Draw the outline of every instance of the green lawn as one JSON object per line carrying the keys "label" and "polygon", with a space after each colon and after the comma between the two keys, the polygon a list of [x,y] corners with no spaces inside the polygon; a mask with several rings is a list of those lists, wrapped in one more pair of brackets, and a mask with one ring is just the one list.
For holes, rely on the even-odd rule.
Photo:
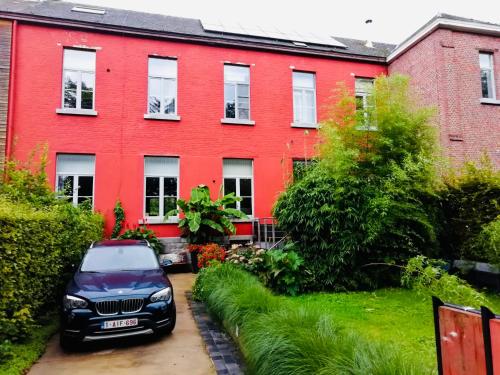
{"label": "green lawn", "polygon": [[45,350],[47,342],[52,335],[58,330],[59,323],[57,314],[53,313],[48,315],[42,319],[40,319],[40,325],[34,329],[30,338],[23,342],[13,345],[13,355],[11,359],[5,363],[0,364],[0,375],[15,375],[24,374],[38,358],[42,355]]}
{"label": "green lawn", "polygon": [[[435,349],[432,307],[431,299],[425,299],[417,295],[413,291],[401,289],[383,289],[372,292],[338,293],[331,294],[323,293],[287,298],[292,304],[299,306],[305,305],[321,309],[330,313],[336,321],[360,333],[370,339],[396,343],[405,353],[417,358],[421,358],[422,362],[432,367],[435,363]],[[500,313],[500,296],[490,294],[491,307],[495,312]]]}

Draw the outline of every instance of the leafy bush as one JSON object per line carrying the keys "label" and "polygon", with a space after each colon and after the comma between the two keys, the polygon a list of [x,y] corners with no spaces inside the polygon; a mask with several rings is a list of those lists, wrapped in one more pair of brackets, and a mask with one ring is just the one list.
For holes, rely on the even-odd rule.
{"label": "leafy bush", "polygon": [[196,280],[194,290],[197,297],[206,302],[209,311],[220,320],[239,345],[245,357],[249,373],[278,375],[285,374],[381,374],[426,374],[432,372],[420,364],[404,357],[398,349],[389,344],[369,342],[358,334],[347,330],[332,321],[331,315],[318,310],[305,307],[297,308],[288,303],[282,298],[274,296],[260,284],[257,278],[231,264],[226,263],[215,267],[209,267],[201,270]]}
{"label": "leafy bush", "polygon": [[[209,188],[204,185],[200,185],[192,189],[189,201],[179,199],[177,203],[185,217],[179,221],[179,227],[189,243],[198,244],[203,244],[213,242],[215,237],[235,233],[236,230],[230,219],[233,218],[246,218],[245,214],[238,209],[227,207],[234,204],[241,199],[233,193],[228,194],[214,201],[211,200]],[[180,210],[172,210],[165,216],[168,217],[178,214]]]}
{"label": "leafy bush", "polygon": [[154,231],[146,228],[145,226],[141,226],[133,229],[126,230],[123,234],[119,236],[119,239],[127,239],[144,240],[148,241],[151,246],[155,251],[158,254],[162,253],[164,247],[161,241],[157,237]]}
{"label": "leafy bush", "polygon": [[[490,247],[486,245],[488,233],[484,233],[481,238],[477,238],[486,226],[500,215],[500,172],[494,169],[487,157],[484,157],[478,165],[472,162],[467,162],[458,174],[452,174],[445,179],[446,187],[442,192],[442,202],[444,222],[441,241],[445,257],[449,259],[463,259],[475,261],[490,261]],[[477,246],[478,240],[482,244]]]}
{"label": "leafy bush", "polygon": [[45,173],[45,157],[42,156],[40,165],[31,164],[29,169],[23,169],[19,162],[9,162],[4,181],[0,185],[0,340],[0,358],[8,354],[9,342],[23,339],[29,334],[39,315],[44,311],[53,310],[58,306],[57,298],[69,276],[71,264],[79,262],[84,252],[91,242],[101,239],[103,234],[103,218],[83,207],[74,207],[64,200],[56,199],[56,195],[49,188]]}
{"label": "leafy bush", "polygon": [[420,294],[426,297],[435,296],[445,301],[455,304],[463,305],[478,308],[482,305],[488,305],[488,300],[484,295],[474,289],[465,281],[454,275],[448,274],[444,267],[447,264],[442,261],[429,259],[423,256],[418,256],[409,260],[403,271],[401,282],[403,286],[416,291]]}
{"label": "leafy bush", "polygon": [[310,273],[304,266],[304,261],[295,250],[296,248],[293,243],[287,243],[283,249],[274,249],[267,251],[254,246],[244,247],[236,245],[228,253],[227,261],[248,271],[256,275],[263,283],[274,291],[281,294],[295,295],[302,291],[305,284],[310,280]]}
{"label": "leafy bush", "polygon": [[498,266],[500,266],[500,216],[482,227],[482,230],[470,246],[467,257],[468,259],[483,260]]}
{"label": "leafy bush", "polygon": [[122,205],[120,201],[121,200],[117,200],[113,211],[114,212],[115,222],[114,226],[112,231],[111,238],[116,238],[119,236],[122,229],[123,223],[125,220],[125,213]]}
{"label": "leafy bush", "polygon": [[70,270],[68,266],[79,261],[83,253],[92,241],[102,239],[103,223],[102,217],[68,204],[58,205],[42,210],[36,209],[27,204],[13,203],[4,198],[0,198],[0,272],[0,341],[7,339],[14,340],[25,337],[38,314],[44,310],[57,307],[56,298],[66,280],[64,274]]}
{"label": "leafy bush", "polygon": [[[387,262],[401,262],[411,257],[422,253],[427,254],[437,250],[436,220],[437,198],[433,192],[437,181],[434,166],[436,143],[435,132],[430,122],[432,111],[413,102],[408,87],[408,78],[396,75],[390,77],[379,77],[375,82],[375,87],[365,114],[355,110],[355,100],[347,90],[339,90],[340,97],[332,112],[331,118],[322,124],[321,133],[323,140],[318,164],[300,180],[292,185],[281,195],[274,208],[274,214],[278,220],[280,227],[291,235],[293,241],[299,244],[299,251],[314,276],[313,289],[348,289],[369,288],[399,281],[398,273],[376,272],[374,268],[362,268],[365,263],[382,261]],[[378,131],[366,131],[366,118],[370,119]]]}

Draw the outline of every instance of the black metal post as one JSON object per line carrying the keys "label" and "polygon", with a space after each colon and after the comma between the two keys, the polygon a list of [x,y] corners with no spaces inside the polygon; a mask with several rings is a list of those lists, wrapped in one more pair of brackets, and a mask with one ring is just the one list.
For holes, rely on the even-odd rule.
{"label": "black metal post", "polygon": [[441,350],[440,326],[439,319],[439,307],[445,304],[438,298],[432,295],[433,310],[434,320],[435,336],[436,350],[438,370],[438,375],[443,375],[442,353]]}
{"label": "black metal post", "polygon": [[486,367],[486,371],[487,375],[493,375],[493,363],[491,342],[490,321],[496,317],[494,313],[486,307],[482,306],[481,307],[482,328],[483,334],[484,346]]}

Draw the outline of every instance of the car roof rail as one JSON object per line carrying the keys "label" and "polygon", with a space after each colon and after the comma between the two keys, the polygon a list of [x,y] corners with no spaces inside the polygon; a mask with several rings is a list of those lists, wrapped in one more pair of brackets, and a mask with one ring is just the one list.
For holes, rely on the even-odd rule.
{"label": "car roof rail", "polygon": [[92,242],[89,247],[89,248],[93,248],[94,247],[95,241],[92,241]]}

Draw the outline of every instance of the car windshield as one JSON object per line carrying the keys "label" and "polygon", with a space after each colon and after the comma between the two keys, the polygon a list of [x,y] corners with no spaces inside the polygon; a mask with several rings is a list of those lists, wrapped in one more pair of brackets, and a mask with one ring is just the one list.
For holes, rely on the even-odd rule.
{"label": "car windshield", "polygon": [[108,247],[97,247],[88,250],[83,260],[81,268],[81,272],[97,272],[116,271],[139,270],[144,270],[159,269],[159,264],[153,250],[145,246],[110,246]]}

